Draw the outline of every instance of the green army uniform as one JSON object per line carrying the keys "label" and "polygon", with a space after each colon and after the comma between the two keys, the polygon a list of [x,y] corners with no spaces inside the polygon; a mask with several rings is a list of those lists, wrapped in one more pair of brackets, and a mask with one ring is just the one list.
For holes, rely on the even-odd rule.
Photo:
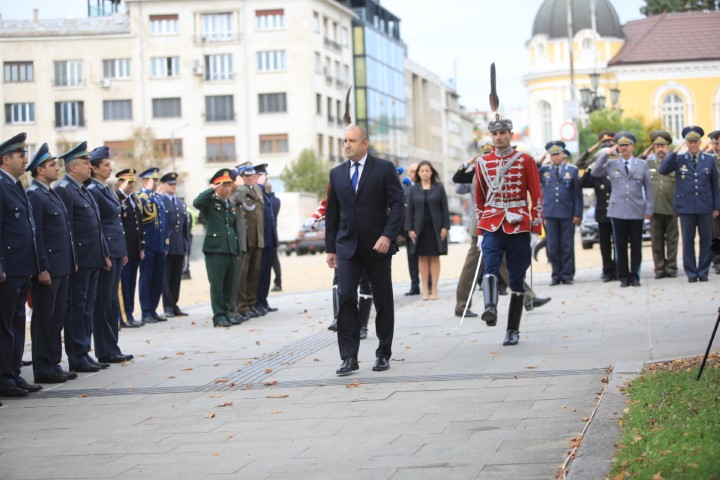
{"label": "green army uniform", "polygon": [[[213,188],[209,188],[201,193],[193,202],[193,206],[205,215],[206,236],[203,245],[207,273],[210,286],[211,305],[213,313],[213,325],[218,326],[229,326],[232,306],[231,302],[233,279],[236,267],[236,259],[239,255],[239,249],[238,238],[235,225],[237,209],[232,201],[223,199],[216,195]],[[224,176],[213,177],[213,183],[219,183]]]}

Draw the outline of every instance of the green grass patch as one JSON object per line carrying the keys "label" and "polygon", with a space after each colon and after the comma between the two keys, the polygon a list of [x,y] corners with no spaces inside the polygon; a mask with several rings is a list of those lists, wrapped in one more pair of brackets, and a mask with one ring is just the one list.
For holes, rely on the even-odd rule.
{"label": "green grass patch", "polygon": [[628,385],[629,407],[621,421],[622,437],[613,466],[611,477],[616,480],[625,479],[684,479],[720,479],[720,368],[706,368],[700,381],[696,380],[697,371],[661,371],[646,373],[636,378]]}

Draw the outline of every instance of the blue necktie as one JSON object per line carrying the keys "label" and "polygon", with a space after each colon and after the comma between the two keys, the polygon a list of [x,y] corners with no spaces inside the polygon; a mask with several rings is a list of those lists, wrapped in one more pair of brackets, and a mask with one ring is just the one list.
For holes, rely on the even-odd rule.
{"label": "blue necktie", "polygon": [[351,179],[352,186],[354,191],[357,192],[357,188],[359,177],[359,169],[360,163],[356,162],[353,166],[355,169]]}

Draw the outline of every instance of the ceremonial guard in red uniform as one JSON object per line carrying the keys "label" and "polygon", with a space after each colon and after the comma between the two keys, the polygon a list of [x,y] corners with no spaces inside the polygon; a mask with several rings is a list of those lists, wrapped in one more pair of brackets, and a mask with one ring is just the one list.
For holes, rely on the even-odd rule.
{"label": "ceremonial guard in red uniform", "polygon": [[506,335],[503,345],[516,345],[519,340],[519,328],[524,300],[524,278],[531,261],[531,233],[535,241],[542,228],[543,219],[541,185],[535,160],[529,155],[516,151],[510,144],[513,126],[511,120],[498,118],[490,122],[488,128],[492,136],[494,149],[491,153],[478,158],[476,167],[475,190],[478,221],[478,243],[485,259],[485,269],[482,283],[485,308],[481,318],[490,326],[496,325],[498,292],[497,279],[502,259],[506,256],[512,293],[510,300]]}

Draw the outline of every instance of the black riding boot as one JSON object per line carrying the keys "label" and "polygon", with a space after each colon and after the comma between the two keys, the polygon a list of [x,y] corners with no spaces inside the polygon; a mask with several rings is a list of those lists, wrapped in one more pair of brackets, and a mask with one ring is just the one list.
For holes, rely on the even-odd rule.
{"label": "black riding boot", "polygon": [[483,275],[482,287],[485,307],[483,312],[480,318],[489,326],[495,326],[497,321],[498,286],[497,276],[491,274]]}
{"label": "black riding boot", "polygon": [[522,315],[522,312],[524,304],[524,293],[517,293],[513,292],[511,295],[508,313],[507,329],[505,339],[503,343],[504,346],[508,346],[517,345],[519,341],[519,327]]}
{"label": "black riding boot", "polygon": [[333,322],[328,326],[328,330],[337,332],[337,325],[339,306],[339,300],[338,287],[333,285],[332,291],[333,313]]}
{"label": "black riding boot", "polygon": [[368,332],[368,325],[373,302],[371,295],[359,294],[358,305],[359,315],[361,326],[360,339],[364,339],[367,338]]}

